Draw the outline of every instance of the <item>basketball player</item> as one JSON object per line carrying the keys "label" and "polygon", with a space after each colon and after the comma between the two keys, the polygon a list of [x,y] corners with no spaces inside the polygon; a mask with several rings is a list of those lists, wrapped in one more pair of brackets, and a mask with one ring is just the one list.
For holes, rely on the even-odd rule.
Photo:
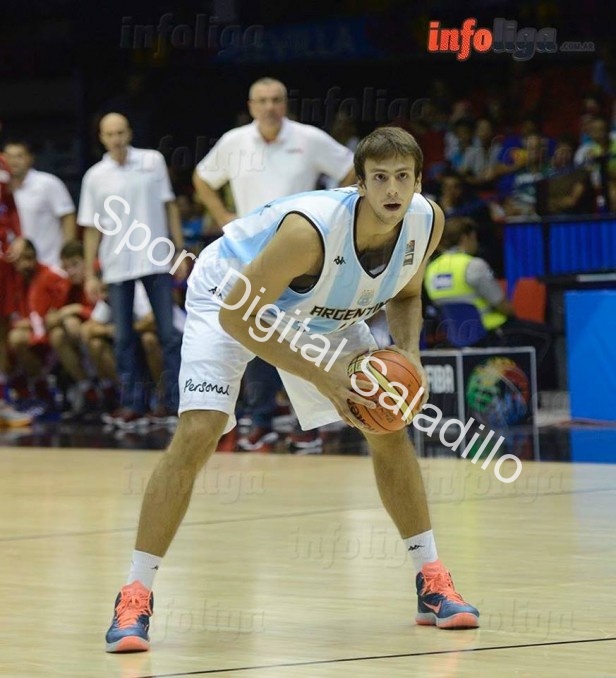
{"label": "basketball player", "polygon": [[[115,614],[106,638],[108,652],[148,650],[149,619],[153,606],[152,586],[154,577],[189,504],[194,479],[213,452],[220,436],[233,427],[234,406],[245,365],[256,354],[278,367],[303,429],[308,429],[341,419],[356,426],[348,400],[370,406],[374,404],[353,391],[346,370],[351,358],[376,346],[364,321],[386,301],[390,332],[398,349],[421,371],[418,343],[421,326],[421,286],[426,263],[441,238],[444,219],[440,208],[420,195],[422,152],[412,136],[398,127],[376,129],[359,144],[354,159],[359,187],[305,193],[274,201],[226,226],[224,236],[203,251],[190,278],[180,374],[180,421],[171,445],[152,475],[145,494],[128,581],[116,599]],[[410,552],[415,569],[418,600],[417,623],[446,628],[478,627],[479,613],[455,591],[450,575],[438,559],[422,478],[407,430],[380,435],[364,433],[372,454],[377,485],[383,502]],[[305,358],[297,348],[311,344],[311,331],[327,336],[331,356],[345,339],[344,349],[329,372]],[[304,331],[269,332],[261,317],[266,310],[274,323],[280,312],[303,323]],[[241,270],[243,277],[228,273]]]}

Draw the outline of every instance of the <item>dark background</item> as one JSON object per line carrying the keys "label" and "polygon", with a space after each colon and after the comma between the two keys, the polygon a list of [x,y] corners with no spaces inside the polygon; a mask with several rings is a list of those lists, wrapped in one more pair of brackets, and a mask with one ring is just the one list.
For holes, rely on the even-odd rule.
{"label": "dark background", "polygon": [[[333,114],[334,100],[325,101],[330,88],[358,112],[359,132],[366,133],[402,108],[413,115],[413,102],[429,97],[433,81],[444,78],[456,97],[465,97],[472,89],[477,97],[495,88],[506,94],[515,108],[514,91],[522,78],[549,70],[561,71],[559,77],[588,82],[594,65],[614,31],[609,2],[509,2],[494,0],[473,3],[382,0],[283,2],[276,0],[198,0],[178,3],[165,2],[42,0],[2,0],[0,30],[0,116],[3,139],[25,136],[33,142],[38,166],[60,175],[75,195],[84,170],[101,156],[94,132],[97,113],[115,108],[129,113],[135,132],[135,145],[159,148],[180,173],[193,167],[223,132],[238,123],[238,114],[244,110],[248,84],[266,74],[286,82],[290,96],[290,111],[298,120],[327,128]],[[514,19],[522,26],[556,27],[559,40],[593,40],[598,51],[586,54],[538,54],[526,62],[515,62],[509,54],[474,54],[464,63],[451,55],[426,52],[428,21],[439,20],[447,27],[459,27],[467,17],[477,17],[478,26],[491,28],[495,17]],[[184,25],[175,33],[147,48],[135,27],[149,25],[154,34],[162,16],[170,12],[172,29]],[[201,47],[190,43],[190,32],[196,30],[197,14],[211,32]],[[575,107],[578,102],[544,101],[541,106]],[[507,111],[513,122],[515,110]]]}

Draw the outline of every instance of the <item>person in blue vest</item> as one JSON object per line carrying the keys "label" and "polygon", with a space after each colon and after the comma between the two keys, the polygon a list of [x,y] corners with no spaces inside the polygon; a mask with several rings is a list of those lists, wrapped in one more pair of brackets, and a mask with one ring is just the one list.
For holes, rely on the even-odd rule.
{"label": "person in blue vest", "polygon": [[180,375],[180,420],[172,442],[155,469],[144,494],[137,538],[127,582],[117,597],[112,624],[106,636],[107,652],[147,651],[149,622],[153,609],[152,585],[155,575],[189,505],[195,478],[216,448],[217,439],[234,426],[234,410],[243,372],[255,354],[277,367],[304,431],[341,420],[360,429],[370,447],[379,494],[398,530],[413,563],[418,600],[416,623],[444,628],[476,628],[480,612],[456,593],[450,576],[438,557],[420,468],[407,430],[378,435],[367,432],[352,413],[353,401],[371,407],[375,404],[353,390],[347,370],[352,359],[377,346],[365,321],[385,306],[394,346],[419,370],[424,386],[427,382],[419,357],[419,338],[422,325],[421,292],[426,264],[441,238],[444,220],[441,208],[421,195],[422,152],[413,136],[399,127],[378,128],[360,142],[353,157],[358,186],[311,192],[275,199],[226,225],[223,236],[203,250],[189,278]]}
{"label": "person in blue vest", "polygon": [[454,217],[446,220],[442,239],[439,248],[440,254],[427,266],[424,284],[429,299],[437,307],[446,303],[467,302],[476,307],[487,335],[480,345],[534,346],[537,354],[538,377],[540,388],[553,388],[554,371],[551,364],[552,358],[548,356],[552,342],[552,331],[547,325],[517,318],[514,309],[488,263],[477,255],[479,247],[477,222],[467,217]]}

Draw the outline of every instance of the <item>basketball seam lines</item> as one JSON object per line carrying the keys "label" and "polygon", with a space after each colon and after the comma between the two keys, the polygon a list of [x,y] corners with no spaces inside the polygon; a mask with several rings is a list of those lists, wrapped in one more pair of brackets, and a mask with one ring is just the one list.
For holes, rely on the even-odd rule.
{"label": "basketball seam lines", "polygon": [[402,410],[403,420],[410,422],[412,413],[401,392],[380,372],[373,367],[368,362],[367,368],[383,391],[392,395],[397,396],[397,407]]}

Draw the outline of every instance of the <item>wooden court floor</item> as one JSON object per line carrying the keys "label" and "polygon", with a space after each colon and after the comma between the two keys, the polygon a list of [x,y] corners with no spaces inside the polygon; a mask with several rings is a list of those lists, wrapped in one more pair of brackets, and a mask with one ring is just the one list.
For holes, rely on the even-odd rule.
{"label": "wooden court floor", "polygon": [[156,581],[151,653],[119,656],[103,652],[103,635],[110,621],[114,598],[126,576],[144,484],[161,452],[1,448],[0,453],[1,558],[0,675],[14,678],[42,676],[129,678],[227,675],[242,678],[456,676],[616,676],[616,466],[526,462],[520,479],[508,486],[466,460],[422,459],[440,557],[451,570],[458,590],[482,611],[480,630],[446,631],[414,625],[415,596],[411,563],[377,496],[368,457],[217,454],[198,481],[189,513],[161,568]]}

